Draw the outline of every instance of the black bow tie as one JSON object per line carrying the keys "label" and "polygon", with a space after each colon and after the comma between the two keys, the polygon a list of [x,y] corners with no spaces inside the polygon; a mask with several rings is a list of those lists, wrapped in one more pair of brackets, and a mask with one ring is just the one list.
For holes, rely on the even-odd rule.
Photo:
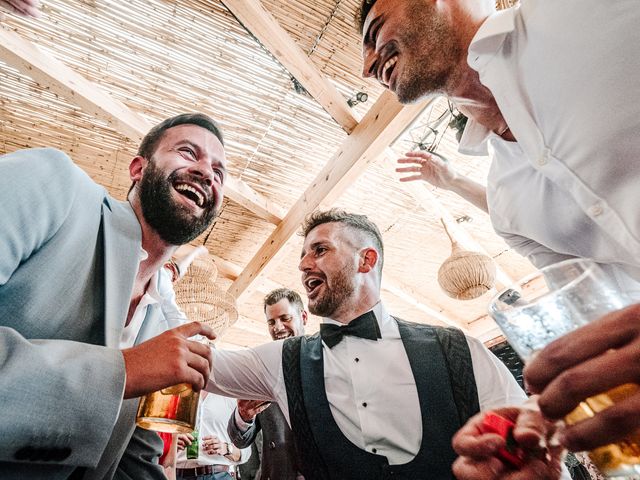
{"label": "black bow tie", "polygon": [[352,320],[349,324],[342,326],[324,323],[320,325],[320,330],[321,338],[329,348],[332,348],[340,342],[344,335],[351,335],[366,339],[375,340],[381,338],[381,333],[375,316],[372,310]]}

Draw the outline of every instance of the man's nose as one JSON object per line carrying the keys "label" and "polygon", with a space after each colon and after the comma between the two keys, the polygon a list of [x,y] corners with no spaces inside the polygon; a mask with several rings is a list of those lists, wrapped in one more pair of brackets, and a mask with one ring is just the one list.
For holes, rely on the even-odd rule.
{"label": "man's nose", "polygon": [[200,178],[207,186],[211,187],[213,183],[214,175],[213,168],[209,162],[197,162],[189,168],[189,173]]}
{"label": "man's nose", "polygon": [[304,255],[300,260],[298,267],[300,271],[304,272],[310,269],[311,267],[311,262],[309,257],[311,257],[308,255]]}

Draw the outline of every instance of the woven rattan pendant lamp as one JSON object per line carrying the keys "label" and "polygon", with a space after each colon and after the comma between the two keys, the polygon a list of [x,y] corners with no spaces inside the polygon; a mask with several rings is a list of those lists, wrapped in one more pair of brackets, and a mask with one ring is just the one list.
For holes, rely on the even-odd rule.
{"label": "woven rattan pendant lamp", "polygon": [[211,326],[219,336],[238,319],[238,311],[234,297],[216,286],[217,270],[216,265],[208,254],[194,259],[183,278],[174,285],[177,303],[189,320],[202,322]]}
{"label": "woven rattan pendant lamp", "polygon": [[440,218],[452,246],[452,253],[443,263],[438,272],[438,282],[446,294],[454,299],[467,300],[477,298],[494,287],[496,276],[496,265],[490,257],[482,253],[464,250],[452,237],[443,218]]}

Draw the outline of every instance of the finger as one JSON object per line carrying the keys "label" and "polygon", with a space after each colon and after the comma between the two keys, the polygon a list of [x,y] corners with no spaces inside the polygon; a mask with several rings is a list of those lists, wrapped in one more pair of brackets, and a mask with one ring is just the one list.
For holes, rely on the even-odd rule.
{"label": "finger", "polygon": [[426,160],[431,158],[432,154],[431,152],[428,152],[416,150],[417,151],[410,151],[406,153],[405,152],[405,157],[412,158],[413,158],[415,162],[415,158],[425,159]]}
{"label": "finger", "polygon": [[205,387],[210,375],[210,364],[208,360],[198,355],[191,354],[188,358],[187,364],[189,368],[187,375],[190,377],[188,381],[192,384],[192,388],[196,391],[200,391]]}
{"label": "finger", "polygon": [[394,170],[398,173],[415,172],[419,172],[423,169],[422,168],[421,166],[413,166],[409,167],[403,167],[397,168]]}
{"label": "finger", "polygon": [[416,175],[412,176],[399,178],[399,181],[402,182],[407,182],[419,180],[422,180],[422,176],[420,175]]}
{"label": "finger", "polygon": [[212,340],[215,340],[216,336],[213,329],[208,325],[204,324],[200,322],[191,322],[175,328],[173,331],[182,335],[185,337],[191,337],[195,335],[202,335]]}
{"label": "finger", "polygon": [[608,351],[601,355],[565,371],[549,383],[540,395],[538,405],[545,416],[552,419],[559,419],[570,413],[583,400],[621,385],[637,381],[640,360],[637,347],[631,346],[614,351]]}
{"label": "finger", "polygon": [[595,416],[564,428],[559,437],[563,446],[572,451],[578,451],[591,450],[597,447],[617,442],[626,437],[633,436],[631,443],[638,443],[640,439],[640,394],[637,389],[635,394],[619,402],[603,411],[598,412]]}
{"label": "finger", "polygon": [[39,2],[0,2],[1,3],[6,6],[12,11],[17,14],[21,16],[27,17],[29,16],[37,18],[40,16],[40,12],[37,7],[39,7]]}
{"label": "finger", "polygon": [[505,441],[499,435],[492,433],[482,433],[481,424],[485,414],[481,413],[471,418],[454,436],[452,440],[452,445],[454,449],[459,455],[477,458],[485,458],[493,456],[497,450],[505,445]]}
{"label": "finger", "polygon": [[406,158],[401,158],[397,159],[397,164],[407,164],[418,165],[422,165],[426,163],[424,159]]}
{"label": "finger", "polygon": [[544,420],[540,412],[531,410],[522,410],[517,419],[513,432],[513,437],[522,448],[530,450],[545,448],[545,439],[551,436],[552,432],[555,431],[555,426],[551,423]]}
{"label": "finger", "polygon": [[493,480],[498,478],[502,478],[507,469],[503,462],[496,457],[492,457],[484,461],[480,462],[471,458],[462,456],[456,459],[453,464],[452,470],[456,479],[461,480]]}
{"label": "finger", "polygon": [[524,371],[528,387],[534,392],[540,392],[555,378],[564,370],[579,364],[612,348],[618,348],[634,339],[638,335],[637,328],[637,320],[640,315],[640,309],[638,304],[610,314],[602,318],[563,336],[548,345],[526,366]]}

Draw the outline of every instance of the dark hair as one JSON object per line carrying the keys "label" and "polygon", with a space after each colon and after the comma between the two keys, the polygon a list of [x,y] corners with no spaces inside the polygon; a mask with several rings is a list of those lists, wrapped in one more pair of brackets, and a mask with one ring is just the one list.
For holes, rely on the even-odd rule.
{"label": "dark hair", "polygon": [[[224,147],[223,133],[215,121],[205,114],[199,113],[185,113],[166,119],[152,128],[143,138],[138,148],[137,155],[149,160],[155,152],[158,144],[167,130],[173,127],[186,124],[199,126],[208,130],[216,136]],[[127,195],[128,196],[134,187],[136,182],[133,182],[129,188]]]}
{"label": "dark hair", "polygon": [[358,27],[359,33],[362,34],[365,21],[369,12],[377,0],[362,0],[359,8],[356,13],[356,19]]}
{"label": "dark hair", "polygon": [[382,236],[377,226],[364,215],[354,214],[336,208],[325,211],[317,211],[313,212],[306,217],[302,226],[302,234],[305,238],[313,229],[322,224],[335,222],[340,223],[365,234],[369,239],[373,240],[374,246],[378,251],[379,255],[378,270],[381,274],[384,257],[384,253]]}
{"label": "dark hair", "polygon": [[154,154],[158,144],[167,130],[174,127],[187,124],[199,126],[208,130],[216,136],[223,146],[224,144],[223,136],[221,130],[215,121],[205,114],[199,113],[185,113],[167,119],[152,128],[145,136],[142,140],[138,149],[137,155],[142,157],[148,159]]}
{"label": "dark hair", "polygon": [[272,291],[266,295],[263,301],[263,308],[266,313],[266,307],[273,305],[277,303],[283,299],[287,299],[291,305],[296,306],[300,314],[304,309],[304,305],[301,298],[299,294],[293,290],[286,288],[279,288]]}

